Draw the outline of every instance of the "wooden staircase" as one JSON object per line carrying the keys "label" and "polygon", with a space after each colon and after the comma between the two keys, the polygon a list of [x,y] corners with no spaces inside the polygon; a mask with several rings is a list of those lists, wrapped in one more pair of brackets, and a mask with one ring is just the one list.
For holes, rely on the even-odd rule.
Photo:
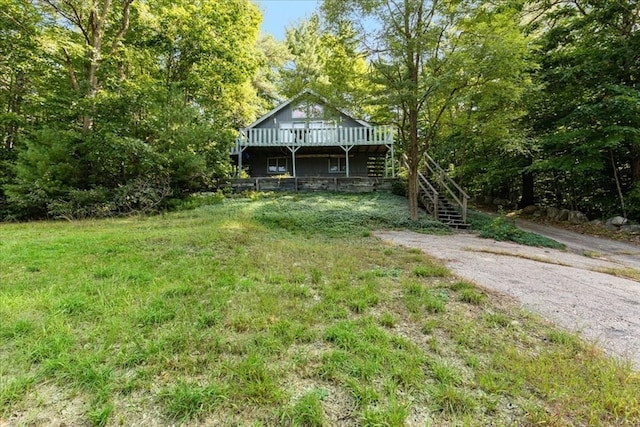
{"label": "wooden staircase", "polygon": [[468,196],[460,186],[452,180],[444,170],[427,154],[424,155],[424,170],[418,172],[418,200],[422,207],[437,220],[455,229],[468,229],[470,225],[466,222],[467,212]]}

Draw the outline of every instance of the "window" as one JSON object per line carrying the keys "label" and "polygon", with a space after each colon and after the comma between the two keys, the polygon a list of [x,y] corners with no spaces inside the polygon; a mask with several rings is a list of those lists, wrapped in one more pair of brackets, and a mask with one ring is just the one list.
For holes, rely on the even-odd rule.
{"label": "window", "polygon": [[303,122],[281,122],[279,125],[280,129],[290,129],[288,130],[295,129],[305,129],[306,127],[305,123]]}
{"label": "window", "polygon": [[287,167],[287,158],[267,158],[267,172],[270,174],[285,174],[288,172]]}
{"label": "window", "polygon": [[342,157],[330,157],[329,160],[329,173],[342,173],[346,172],[346,159]]}
{"label": "window", "polygon": [[303,102],[292,108],[292,119],[318,118],[322,118],[324,114],[324,110],[322,106],[314,103]]}

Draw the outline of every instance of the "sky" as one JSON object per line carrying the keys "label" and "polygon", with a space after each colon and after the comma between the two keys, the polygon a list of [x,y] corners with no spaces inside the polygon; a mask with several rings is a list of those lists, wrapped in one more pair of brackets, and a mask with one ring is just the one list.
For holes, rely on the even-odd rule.
{"label": "sky", "polygon": [[261,31],[264,34],[272,34],[277,40],[284,40],[286,27],[290,27],[297,23],[299,20],[310,16],[313,11],[319,6],[321,0],[255,0],[263,13],[263,21]]}

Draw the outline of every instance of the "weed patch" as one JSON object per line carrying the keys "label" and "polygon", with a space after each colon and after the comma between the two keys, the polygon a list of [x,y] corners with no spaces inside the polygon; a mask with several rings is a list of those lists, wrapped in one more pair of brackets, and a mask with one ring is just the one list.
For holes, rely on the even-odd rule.
{"label": "weed patch", "polygon": [[[479,237],[493,239],[499,241],[511,241],[528,246],[545,247],[559,249],[565,249],[564,245],[552,239],[533,233],[522,230],[516,226],[514,220],[501,216],[499,216],[490,221],[484,220],[476,220],[471,222],[473,228],[480,230]],[[474,228],[478,226],[479,224],[479,228]]]}

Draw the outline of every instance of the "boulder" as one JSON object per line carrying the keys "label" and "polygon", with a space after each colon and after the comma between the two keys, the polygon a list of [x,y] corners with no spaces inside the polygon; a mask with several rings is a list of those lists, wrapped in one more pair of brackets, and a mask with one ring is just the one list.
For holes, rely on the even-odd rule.
{"label": "boulder", "polygon": [[616,216],[616,217],[609,218],[606,222],[607,225],[612,225],[618,227],[619,227],[628,223],[628,220],[625,218],[620,216]]}
{"label": "boulder", "polygon": [[539,209],[539,207],[534,205],[530,205],[525,207],[521,210],[522,214],[527,215],[532,215],[538,211]]}
{"label": "boulder", "polygon": [[640,234],[640,225],[631,225],[627,224],[620,227],[620,230],[627,233],[634,234]]}
{"label": "boulder", "polygon": [[585,214],[579,211],[570,211],[569,214],[568,221],[572,224],[580,224],[588,222],[588,219]]}
{"label": "boulder", "polygon": [[599,219],[595,219],[589,222],[589,223],[594,226],[602,226],[604,224],[602,220]]}
{"label": "boulder", "polygon": [[548,207],[546,210],[546,215],[549,219],[553,219],[555,220],[558,216],[560,211],[558,208],[552,207]]}
{"label": "boulder", "polygon": [[567,209],[561,209],[555,219],[559,221],[568,221],[569,219],[570,211]]}

